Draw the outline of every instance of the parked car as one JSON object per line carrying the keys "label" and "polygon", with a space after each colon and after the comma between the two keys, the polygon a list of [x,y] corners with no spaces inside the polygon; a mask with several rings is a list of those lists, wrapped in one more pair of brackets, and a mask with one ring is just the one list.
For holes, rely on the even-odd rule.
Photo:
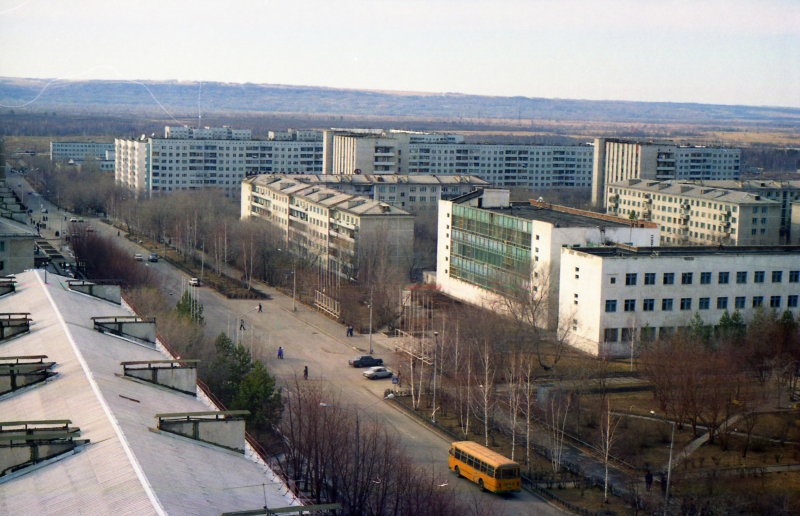
{"label": "parked car", "polygon": [[92,226],[88,226],[86,229],[86,232],[92,233],[90,232],[95,232],[95,230]]}
{"label": "parked car", "polygon": [[383,360],[379,358],[376,358],[370,355],[359,355],[348,361],[348,363],[354,367],[358,368],[362,367],[366,367],[379,366],[383,365]]}
{"label": "parked car", "polygon": [[150,254],[148,260],[150,262],[158,262],[158,257],[157,253],[153,252],[151,253]]}
{"label": "parked car", "polygon": [[190,286],[199,286],[200,284],[200,282],[198,278],[190,278],[189,283]]}
{"label": "parked car", "polygon": [[363,376],[369,379],[390,378],[393,376],[393,372],[385,367],[381,366],[374,366],[376,367],[371,367],[363,373]]}
{"label": "parked car", "polygon": [[70,218],[69,222],[77,223],[78,221],[78,219],[73,217],[71,218]]}
{"label": "parked car", "polygon": [[142,254],[137,253],[134,255],[134,259],[137,261],[143,261],[143,257]]}

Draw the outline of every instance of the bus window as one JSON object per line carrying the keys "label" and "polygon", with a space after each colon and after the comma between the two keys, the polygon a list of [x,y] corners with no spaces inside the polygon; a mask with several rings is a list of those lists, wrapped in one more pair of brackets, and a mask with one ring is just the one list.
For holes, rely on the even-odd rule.
{"label": "bus window", "polygon": [[517,469],[515,468],[503,468],[499,470],[499,478],[506,479],[513,479],[518,477]]}
{"label": "bus window", "polygon": [[449,454],[452,456],[456,455],[454,454],[454,450],[452,447],[449,451]]}
{"label": "bus window", "polygon": [[493,466],[489,466],[488,469],[488,476],[492,477],[493,479],[495,476],[495,469]]}

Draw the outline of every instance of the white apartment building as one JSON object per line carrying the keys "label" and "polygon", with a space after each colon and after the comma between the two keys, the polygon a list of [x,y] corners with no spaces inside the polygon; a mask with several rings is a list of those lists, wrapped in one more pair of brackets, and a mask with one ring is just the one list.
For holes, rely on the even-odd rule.
{"label": "white apartment building", "polygon": [[561,250],[560,307],[573,307],[571,344],[591,354],[601,356],[629,356],[641,342],[672,334],[679,328],[688,326],[695,314],[699,314],[704,324],[716,325],[725,311],[738,310],[747,323],[758,309],[790,310],[797,317],[800,291],[800,247],[670,247],[644,248],[616,246]]}
{"label": "white apartment building", "polygon": [[394,206],[364,197],[305,183],[289,177],[272,175],[260,175],[245,180],[242,185],[241,206],[241,218],[268,222],[281,230],[289,250],[326,270],[349,280],[358,280],[367,257],[375,258],[374,252],[380,252],[380,261],[403,268],[409,268],[413,260],[414,238],[414,226],[413,215]]}
{"label": "white apartment building", "polygon": [[465,144],[463,135],[436,133],[420,133],[407,131],[361,130],[331,130],[325,132],[325,154],[326,172],[337,175],[360,174],[405,174],[472,175],[501,187],[547,188],[554,187],[591,187],[594,150],[589,145],[565,146],[498,144]]}
{"label": "white apartment building", "polygon": [[510,203],[510,191],[501,189],[480,189],[449,201],[439,201],[437,265],[436,283],[443,292],[457,299],[494,310],[504,310],[507,305],[502,295],[502,285],[513,283],[527,286],[539,304],[539,320],[544,328],[555,329],[564,315],[559,309],[559,276],[561,268],[561,249],[599,246],[609,242],[630,243],[637,246],[657,245],[659,241],[659,228],[651,222],[633,221],[571,208],[532,201],[525,203]]}
{"label": "white apartment building", "polygon": [[215,188],[222,191],[228,196],[239,195],[241,182],[246,176],[261,173],[287,173],[310,174],[322,173],[322,146],[320,133],[308,131],[276,133],[278,140],[253,140],[249,130],[235,130],[227,127],[196,129],[181,127],[166,127],[165,138],[159,138],[143,136],[137,140],[120,138],[115,141],[118,160],[115,172],[117,182],[147,196],[181,190],[192,190]]}
{"label": "white apartment building", "polygon": [[108,160],[106,153],[115,151],[115,143],[77,142],[58,142],[50,141],[50,157],[51,161],[67,160],[82,161],[89,155],[95,158]]}
{"label": "white apartment building", "polygon": [[607,206],[607,200],[604,196],[608,184],[629,179],[668,180],[710,180],[739,179],[741,150],[732,148],[677,145],[670,142],[659,143],[597,138],[594,142],[593,174],[592,183],[592,202],[597,205]]}
{"label": "white apartment building", "polygon": [[756,194],[673,181],[652,181],[635,179],[611,183],[607,188],[607,213],[619,217],[634,217],[641,220],[652,221],[660,225],[662,244],[683,245],[691,244],[706,245],[716,244],[735,245],[779,245],[781,241],[781,203]]}
{"label": "white apartment building", "polygon": [[359,195],[395,206],[404,210],[418,213],[437,210],[439,199],[452,199],[477,189],[491,186],[488,182],[472,176],[428,175],[334,175],[330,174],[310,175],[291,174],[276,176],[290,179],[312,185],[316,185],[352,195]]}

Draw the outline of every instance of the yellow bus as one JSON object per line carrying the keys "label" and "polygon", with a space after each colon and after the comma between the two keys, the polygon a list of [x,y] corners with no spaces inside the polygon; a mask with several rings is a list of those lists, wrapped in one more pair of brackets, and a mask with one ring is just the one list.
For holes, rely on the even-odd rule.
{"label": "yellow bus", "polygon": [[449,453],[449,468],[455,472],[459,477],[464,477],[478,484],[481,488],[495,493],[516,492],[520,491],[520,473],[519,464],[498,453],[471,441],[459,441],[452,444]]}

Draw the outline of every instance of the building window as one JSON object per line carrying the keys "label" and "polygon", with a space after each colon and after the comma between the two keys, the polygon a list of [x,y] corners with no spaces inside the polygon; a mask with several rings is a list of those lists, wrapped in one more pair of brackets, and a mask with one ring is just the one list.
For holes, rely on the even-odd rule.
{"label": "building window", "polygon": [[656,274],[654,273],[645,273],[644,280],[644,284],[647,285],[654,285],[656,281]]}
{"label": "building window", "polygon": [[616,277],[610,277],[610,284],[615,284],[616,282]]}
{"label": "building window", "polygon": [[616,328],[606,328],[604,331],[604,341],[607,342],[617,342],[618,340],[618,329]]}
{"label": "building window", "polygon": [[772,271],[772,282],[775,283],[781,283],[782,281],[782,271]]}
{"label": "building window", "polygon": [[729,282],[729,272],[719,272],[718,277],[718,283],[721,284],[728,284]]}
{"label": "building window", "polygon": [[654,311],[654,299],[644,299],[643,302],[643,311]]}
{"label": "building window", "polygon": [[662,311],[672,311],[673,309],[673,299],[669,298],[665,298],[667,299],[662,299]]}
{"label": "building window", "polygon": [[787,306],[790,307],[798,307],[798,295],[789,295],[787,299]]}
{"label": "building window", "polygon": [[689,285],[692,284],[693,280],[693,273],[682,273],[681,282],[681,283],[685,285]]}
{"label": "building window", "polygon": [[635,273],[629,273],[627,274],[626,275],[626,286],[635,286],[637,283],[637,274]]}
{"label": "building window", "polygon": [[5,241],[0,241],[0,252],[5,252]]}
{"label": "building window", "polygon": [[736,280],[737,284],[746,284],[747,282],[747,272],[745,271],[740,271],[736,273]]}
{"label": "building window", "polygon": [[670,285],[674,284],[674,273],[664,273],[663,276],[663,284],[666,285]]}
{"label": "building window", "polygon": [[800,271],[790,271],[789,274],[789,282],[792,283],[796,283],[800,282]]}
{"label": "building window", "polygon": [[746,298],[743,296],[737,296],[735,299],[735,308],[738,309],[744,309],[745,307],[745,302]]}
{"label": "building window", "polygon": [[621,342],[631,342],[633,341],[634,329],[630,328],[623,328],[621,332]]}
{"label": "building window", "polygon": [[708,310],[710,307],[710,298],[700,298],[699,301],[699,309],[702,310]]}
{"label": "building window", "polygon": [[717,309],[727,309],[728,307],[728,298],[726,297],[718,297],[717,300]]}
{"label": "building window", "polygon": [[617,301],[615,300],[607,300],[605,303],[605,312],[610,313],[616,312],[617,306]]}
{"label": "building window", "polygon": [[770,299],[770,307],[773,308],[780,308],[781,304],[781,296],[771,296]]}
{"label": "building window", "polygon": [[709,284],[711,283],[711,279],[712,273],[710,272],[703,272],[701,273],[700,282],[702,284]]}
{"label": "building window", "polygon": [[752,303],[752,307],[755,308],[762,307],[763,305],[763,296],[754,296],[753,299]]}
{"label": "building window", "polygon": [[685,311],[686,310],[691,310],[692,300],[691,298],[681,298],[680,305],[680,309]]}
{"label": "building window", "polygon": [[763,271],[755,271],[754,276],[754,283],[764,283],[765,279],[765,272]]}
{"label": "building window", "polygon": [[636,300],[634,299],[626,299],[624,302],[624,311],[627,312],[631,312],[635,311]]}

